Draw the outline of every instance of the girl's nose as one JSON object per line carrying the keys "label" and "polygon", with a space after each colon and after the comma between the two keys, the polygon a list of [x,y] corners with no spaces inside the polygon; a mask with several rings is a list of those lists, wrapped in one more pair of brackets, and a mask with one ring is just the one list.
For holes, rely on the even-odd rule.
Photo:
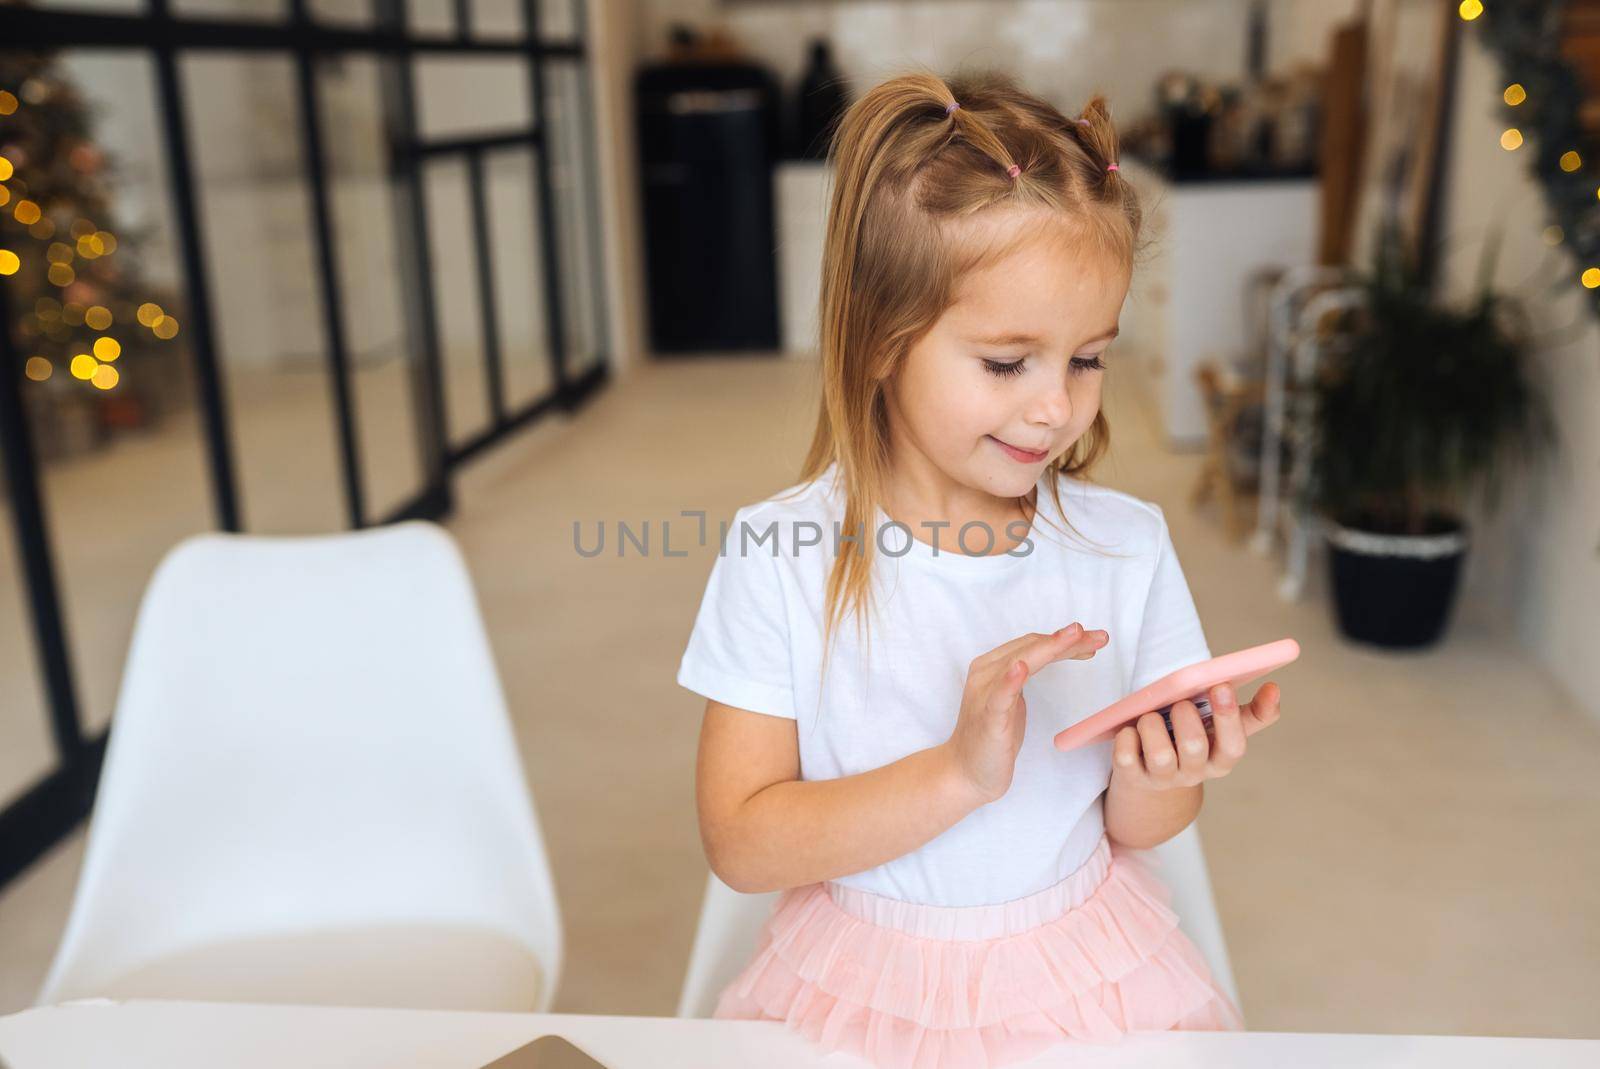
{"label": "girl's nose", "polygon": [[1070,421],[1072,406],[1070,395],[1064,386],[1044,391],[1033,398],[1027,416],[1029,422],[1034,425],[1056,427],[1063,427]]}

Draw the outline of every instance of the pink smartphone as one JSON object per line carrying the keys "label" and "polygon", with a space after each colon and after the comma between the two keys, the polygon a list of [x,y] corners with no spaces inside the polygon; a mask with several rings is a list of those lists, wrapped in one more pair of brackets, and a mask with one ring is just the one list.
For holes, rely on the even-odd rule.
{"label": "pink smartphone", "polygon": [[1295,660],[1300,652],[1298,643],[1290,637],[1276,641],[1238,651],[1181,668],[1169,674],[1058,733],[1054,738],[1055,747],[1064,751],[1108,740],[1113,737],[1118,729],[1148,712],[1160,712],[1171,733],[1170,711],[1174,704],[1185,699],[1194,701],[1209,732],[1211,711],[1208,694],[1211,687],[1229,681],[1235,689]]}

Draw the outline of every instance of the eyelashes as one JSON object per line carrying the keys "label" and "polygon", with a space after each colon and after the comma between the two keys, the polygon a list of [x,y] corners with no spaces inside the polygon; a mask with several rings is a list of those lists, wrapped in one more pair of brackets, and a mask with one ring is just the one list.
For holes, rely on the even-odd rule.
{"label": "eyelashes", "polygon": [[[1007,378],[1019,375],[1023,372],[1024,359],[1008,362],[1002,362],[984,359],[983,364],[988,372],[1000,378]],[[1073,373],[1104,370],[1106,366],[1097,353],[1094,357],[1073,357],[1069,363]]]}

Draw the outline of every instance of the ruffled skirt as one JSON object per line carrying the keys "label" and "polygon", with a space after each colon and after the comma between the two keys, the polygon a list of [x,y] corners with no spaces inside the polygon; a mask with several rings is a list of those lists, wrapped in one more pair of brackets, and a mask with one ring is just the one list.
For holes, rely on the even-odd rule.
{"label": "ruffled skirt", "polygon": [[991,906],[941,907],[899,901],[826,881],[784,891],[761,931],[756,957],[720,995],[716,1019],[779,1019],[828,1051],[846,1051],[885,1069],[981,1069],[1019,1062],[1063,1040],[1113,1043],[1129,1030],[1243,1030],[1242,1015],[1212,977],[1202,953],[1179,928],[1169,889],[1152,873],[1146,852],[1129,850],[1103,836],[1089,860],[1063,881],[1032,896]]}

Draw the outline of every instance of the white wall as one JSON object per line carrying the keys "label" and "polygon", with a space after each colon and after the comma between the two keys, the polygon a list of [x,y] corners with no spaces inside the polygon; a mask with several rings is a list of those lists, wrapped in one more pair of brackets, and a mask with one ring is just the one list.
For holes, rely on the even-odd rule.
{"label": "white wall", "polygon": [[1540,185],[1527,172],[1533,158],[1531,143],[1512,153],[1499,148],[1499,133],[1510,123],[1501,95],[1505,85],[1497,58],[1480,44],[1475,28],[1463,42],[1450,155],[1448,202],[1443,217],[1443,236],[1453,237],[1458,248],[1445,265],[1450,292],[1461,297],[1473,292],[1483,239],[1491,221],[1503,221],[1506,230],[1496,280],[1501,288],[1519,288],[1532,278],[1557,279],[1557,293],[1530,302],[1533,319],[1543,332],[1575,328],[1566,340],[1539,347],[1535,359],[1550,396],[1564,444],[1562,453],[1545,472],[1523,474],[1510,489],[1498,514],[1481,518],[1463,593],[1473,603],[1462,607],[1501,622],[1532,650],[1582,706],[1600,720],[1600,462],[1600,324],[1578,279],[1583,268],[1564,247],[1553,261],[1554,273],[1540,274],[1549,250],[1540,237],[1550,219]]}
{"label": "white wall", "polygon": [[[835,58],[856,94],[911,61],[950,73],[964,63],[1009,69],[1027,87],[1059,105],[1075,107],[1095,89],[1106,91],[1119,120],[1148,112],[1156,78],[1167,69],[1184,69],[1223,79],[1236,79],[1244,73],[1248,0],[855,0],[845,3],[798,0],[640,0],[636,6],[641,45],[651,57],[663,52],[670,23],[721,24],[753,55],[774,69],[790,89],[801,75],[812,37],[825,35],[834,45]],[[1269,5],[1268,67],[1277,71],[1303,59],[1321,63],[1326,53],[1326,28],[1349,17],[1356,0],[1276,0]]]}

